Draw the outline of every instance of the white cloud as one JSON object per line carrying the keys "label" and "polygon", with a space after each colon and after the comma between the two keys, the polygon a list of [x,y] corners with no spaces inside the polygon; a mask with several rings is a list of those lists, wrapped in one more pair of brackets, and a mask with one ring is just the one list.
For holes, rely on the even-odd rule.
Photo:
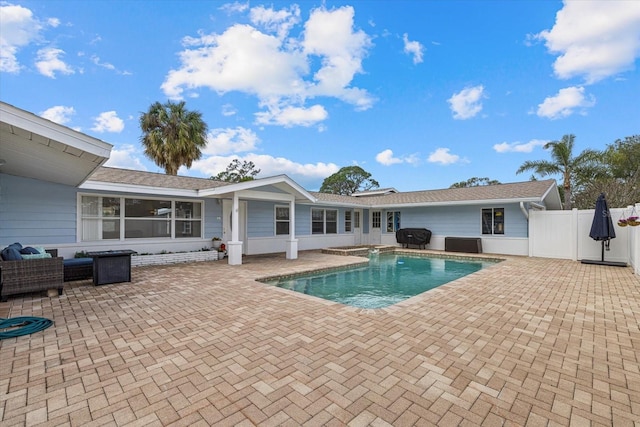
{"label": "white cloud", "polygon": [[255,114],[256,118],[256,123],[268,125],[278,125],[286,127],[299,126],[310,126],[323,121],[328,117],[328,113],[323,106],[316,104],[309,108],[287,106],[282,109],[271,105],[268,112],[259,112]]}
{"label": "white cloud", "polygon": [[118,117],[116,111],[109,111],[101,113],[95,120],[94,125],[90,130],[101,133],[105,132],[120,133],[124,128],[124,124],[123,120]]}
{"label": "white cloud", "polygon": [[0,35],[0,72],[19,73],[21,67],[16,56],[20,49],[39,39],[43,26],[33,15],[32,11],[22,6],[2,3],[0,5],[0,22],[2,22],[2,32]]}
{"label": "white cloud", "polygon": [[404,48],[404,52],[408,54],[413,56],[413,64],[423,63],[423,58],[424,46],[420,43],[416,41],[409,41],[407,32],[403,34]]}
{"label": "white cloud", "polygon": [[37,54],[37,60],[35,64],[39,72],[43,75],[51,78],[55,78],[55,73],[58,72],[66,75],[73,74],[75,71],[59,57],[61,57],[66,53],[60,49],[52,47],[48,47],[39,50]]}
{"label": "white cloud", "polygon": [[[307,99],[315,97],[333,97],[353,105],[358,111],[370,108],[375,99],[365,90],[350,86],[354,76],[363,72],[362,61],[371,45],[370,37],[362,31],[354,31],[354,12],[352,7],[343,7],[331,10],[320,8],[313,10],[300,35],[288,36],[294,26],[299,23],[299,8],[295,6],[281,10],[267,9],[261,6],[250,10],[250,16],[255,26],[235,24],[220,34],[201,34],[197,37],[187,37],[183,39],[184,50],[179,54],[180,66],[168,73],[161,87],[167,97],[174,99],[184,98],[186,92],[194,92],[201,88],[208,88],[222,94],[233,90],[257,96],[259,106],[267,110],[257,114],[258,122],[288,126],[307,126],[327,118],[328,114],[322,105],[305,106]],[[318,64],[312,71],[312,64]]]}
{"label": "white cloud", "polygon": [[201,151],[206,155],[222,155],[232,153],[247,152],[255,149],[259,142],[259,138],[252,130],[241,127],[237,127],[233,129],[227,128],[214,129],[207,135],[207,146]]}
{"label": "white cloud", "polygon": [[222,107],[222,115],[225,116],[232,116],[236,114],[237,114],[237,110],[235,108],[232,104],[224,104]]}
{"label": "white cloud", "polygon": [[141,160],[141,155],[133,145],[123,145],[122,146],[112,149],[108,160],[105,164],[105,166],[115,167],[119,168],[146,171],[147,169]]}
{"label": "white cloud", "polygon": [[191,169],[198,171],[206,176],[214,176],[225,170],[232,160],[237,159],[241,161],[251,161],[261,171],[257,178],[262,178],[277,175],[285,174],[301,185],[305,188],[310,188],[309,185],[315,185],[319,188],[319,183],[327,177],[335,173],[340,169],[338,165],[331,163],[313,163],[301,164],[285,158],[251,153],[243,156],[211,156],[194,162]]}
{"label": "white cloud", "polygon": [[237,13],[241,13],[246,11],[249,7],[249,3],[248,1],[244,3],[239,2],[227,3],[221,6],[219,9],[227,12],[227,14]]}
{"label": "white cloud", "polygon": [[561,89],[555,96],[546,98],[542,103],[538,105],[537,116],[552,119],[556,119],[569,116],[574,113],[575,109],[580,109],[581,114],[586,114],[584,109],[595,106],[595,98],[592,94],[586,98],[583,87],[570,87]]}
{"label": "white cloud", "polygon": [[584,76],[586,83],[593,83],[626,70],[633,68],[635,60],[640,56],[640,2],[631,0],[613,1],[571,1],[565,0],[563,8],[556,14],[556,22],[551,30],[544,30],[533,37],[545,41],[545,45],[551,53],[559,55],[553,65],[556,76],[562,79],[566,79],[577,76]]}
{"label": "white cloud", "polygon": [[513,143],[503,142],[499,144],[494,144],[493,148],[496,152],[500,153],[513,152],[528,153],[532,152],[535,147],[541,146],[545,145],[548,141],[534,139],[526,143],[514,142]]}
{"label": "white cloud", "polygon": [[294,4],[288,9],[275,10],[272,8],[266,8],[263,6],[259,6],[255,7],[250,10],[250,18],[252,23],[257,26],[260,26],[273,33],[276,33],[280,39],[284,39],[295,25],[299,23],[300,19],[300,10],[299,6]]}
{"label": "white cloud", "polygon": [[71,116],[75,114],[75,110],[73,107],[59,106],[54,106],[40,113],[40,116],[46,119],[59,124],[66,124],[71,120]]}
{"label": "white cloud", "polygon": [[376,155],[375,160],[379,163],[386,166],[403,163],[411,164],[415,164],[419,162],[418,156],[414,154],[406,156],[398,157],[394,157],[393,151],[390,149],[386,149]]}
{"label": "white cloud", "polygon": [[469,87],[464,89],[458,93],[454,94],[447,101],[450,105],[450,109],[452,110],[454,119],[458,119],[462,120],[471,118],[477,115],[482,109],[482,105],[481,101],[484,96],[484,88],[481,84],[477,86]]}
{"label": "white cloud", "polygon": [[450,149],[448,148],[438,148],[428,156],[428,161],[432,163],[438,163],[443,165],[447,165],[459,162],[462,160],[459,155],[451,154],[449,153]]}

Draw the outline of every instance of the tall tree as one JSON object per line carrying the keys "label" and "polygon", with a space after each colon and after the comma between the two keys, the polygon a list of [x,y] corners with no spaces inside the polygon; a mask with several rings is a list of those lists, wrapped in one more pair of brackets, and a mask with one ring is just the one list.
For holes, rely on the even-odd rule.
{"label": "tall tree", "polygon": [[379,183],[375,180],[371,178],[371,174],[367,172],[359,166],[348,166],[340,169],[339,171],[325,179],[320,189],[320,192],[343,195],[350,195],[359,191],[365,191],[379,187]]}
{"label": "tall tree", "polygon": [[191,167],[193,161],[198,160],[202,155],[201,148],[205,147],[207,142],[207,126],[202,119],[201,112],[186,110],[184,101],[176,103],[169,101],[164,104],[156,102],[151,105],[146,113],[141,114],[139,120],[142,133],[141,139],[145,155],[152,160],[159,166],[165,169],[165,173],[169,175],[176,175],[179,168],[183,166]]}
{"label": "tall tree", "polygon": [[575,136],[571,134],[563,136],[560,141],[552,141],[545,144],[543,148],[551,150],[552,161],[545,160],[529,161],[525,161],[515,173],[519,174],[526,171],[533,171],[541,177],[558,174],[562,176],[562,185],[564,192],[564,209],[571,210],[572,202],[572,192],[574,187],[580,186],[586,183],[591,179],[599,174],[601,170],[598,166],[598,159],[600,155],[598,151],[589,149],[583,150],[579,155],[574,157],[573,153]]}
{"label": "tall tree", "polygon": [[606,149],[602,153],[601,159],[604,173],[584,186],[575,196],[575,206],[580,209],[592,209],[599,194],[605,192],[610,207],[625,207],[637,203],[640,199],[640,134],[616,140],[613,144],[608,144]]}
{"label": "tall tree", "polygon": [[462,188],[479,186],[492,185],[496,185],[501,183],[496,180],[489,179],[488,177],[484,177],[480,178],[476,176],[465,181],[458,182],[451,185],[450,188]]}
{"label": "tall tree", "polygon": [[210,177],[210,179],[228,182],[242,182],[254,180],[256,175],[260,174],[260,169],[256,169],[254,163],[250,161],[243,161],[241,164],[239,159],[234,159],[227,167],[227,169],[215,176]]}

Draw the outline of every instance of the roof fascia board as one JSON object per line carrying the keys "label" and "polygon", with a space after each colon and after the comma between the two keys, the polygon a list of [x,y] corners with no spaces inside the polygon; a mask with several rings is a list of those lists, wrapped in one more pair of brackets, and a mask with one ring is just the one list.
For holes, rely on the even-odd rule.
{"label": "roof fascia board", "polygon": [[371,207],[371,205],[363,203],[356,203],[338,202],[318,200],[316,199],[317,200],[313,203],[301,203],[304,204],[310,204],[322,206],[335,206],[342,207],[363,208],[367,208]]}
{"label": "roof fascia board", "polygon": [[[250,190],[261,187],[270,185],[285,184],[289,186],[293,191],[288,192],[292,194],[298,193],[302,198],[310,201],[315,202],[315,198],[309,193],[288,177],[285,175],[278,175],[272,177],[236,183],[214,188],[201,190],[200,193],[203,196],[213,196]],[[270,194],[277,194],[275,193],[267,193]]]}
{"label": "roof fascia board", "polygon": [[541,199],[537,197],[532,197],[530,198],[498,199],[486,199],[478,200],[456,201],[430,202],[408,203],[400,203],[396,204],[392,203],[371,205],[370,207],[374,209],[379,209],[403,207],[426,207],[447,206],[476,205],[501,204],[527,202],[541,202]]}
{"label": "roof fascia board", "polygon": [[4,102],[0,102],[1,121],[13,126],[23,129],[31,133],[37,134],[49,139],[68,145],[80,150],[85,151],[94,155],[108,159],[113,146],[105,142],[76,131],[25,111]]}
{"label": "roof fascia board", "polygon": [[195,190],[177,189],[162,187],[150,187],[131,184],[107,183],[99,181],[93,181],[89,180],[78,187],[82,190],[102,191],[116,193],[131,193],[164,196],[197,197],[203,197],[199,191]]}
{"label": "roof fascia board", "polygon": [[275,201],[288,202],[295,201],[295,197],[293,194],[283,193],[272,193],[261,191],[247,190],[236,192],[239,198],[245,199],[260,200]]}
{"label": "roof fascia board", "polygon": [[553,194],[553,198],[552,202],[556,202],[558,207],[562,209],[562,202],[560,198],[559,193],[557,189],[557,184],[554,180],[550,186],[547,190],[542,196],[540,201],[542,202],[547,199],[547,197],[551,196],[554,189],[557,191]]}

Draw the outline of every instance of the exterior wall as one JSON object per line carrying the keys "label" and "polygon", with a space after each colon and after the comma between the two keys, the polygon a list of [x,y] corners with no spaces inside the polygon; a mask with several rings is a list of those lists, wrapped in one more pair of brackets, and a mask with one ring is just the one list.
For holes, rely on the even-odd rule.
{"label": "exterior wall", "polygon": [[[57,248],[60,256],[71,258],[79,251],[96,251],[118,249],[130,249],[142,253],[158,253],[162,251],[192,251],[211,246],[211,237],[222,234],[221,218],[221,205],[214,199],[204,199],[204,239],[132,239],[125,241],[103,240],[105,241],[80,242],[77,230],[78,193],[85,194],[114,194],[103,192],[86,192],[73,187],[26,178],[0,174],[0,247],[16,242],[32,246],[43,246],[49,248]],[[137,197],[133,193],[126,197]],[[138,197],[149,197],[147,194]]]}
{"label": "exterior wall", "polygon": [[[256,201],[250,200],[248,204],[247,223],[247,231],[248,241],[244,242],[246,255],[285,252],[290,235],[275,236],[275,205],[285,206],[285,203],[277,203],[266,201]],[[298,241],[298,250],[309,250],[325,248],[331,246],[345,246],[354,244],[354,233],[345,233],[344,218],[344,211],[352,209],[336,208],[338,212],[338,234],[311,235],[311,209],[316,207],[309,205],[295,205],[295,237]],[[330,207],[322,207],[322,209],[335,209]]]}
{"label": "exterior wall", "polygon": [[76,240],[76,191],[75,187],[8,175],[0,173],[0,248],[15,242],[24,244],[50,247],[55,244],[73,244]]}
{"label": "exterior wall", "polygon": [[[433,233],[428,249],[445,250],[445,237],[478,237],[482,238],[483,252],[510,255],[528,255],[529,251],[528,234],[528,222],[520,208],[518,203],[503,205],[482,205],[470,206],[403,208],[388,211],[401,211],[401,228],[427,228]],[[505,235],[482,235],[481,214],[483,208],[505,208]],[[383,222],[381,243],[388,245],[397,245],[395,233],[386,232],[386,210],[382,210]]]}

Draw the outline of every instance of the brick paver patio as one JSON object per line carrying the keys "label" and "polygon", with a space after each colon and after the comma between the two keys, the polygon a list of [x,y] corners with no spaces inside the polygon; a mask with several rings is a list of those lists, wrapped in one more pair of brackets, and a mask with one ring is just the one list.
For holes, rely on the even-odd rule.
{"label": "brick paver patio", "polygon": [[63,297],[35,295],[13,298],[0,305],[0,317],[37,316],[54,320],[54,326],[40,333],[0,341],[0,417],[3,426],[45,425],[100,426],[225,426],[326,426],[500,425],[537,426],[640,426],[640,280],[627,268],[587,265],[570,261],[516,257],[386,309],[362,310],[257,283],[253,278],[352,263],[359,259],[301,251],[299,260],[284,260],[284,256],[246,257],[242,266],[230,266],[224,261],[133,269],[133,282],[95,287],[88,281],[67,283]]}

